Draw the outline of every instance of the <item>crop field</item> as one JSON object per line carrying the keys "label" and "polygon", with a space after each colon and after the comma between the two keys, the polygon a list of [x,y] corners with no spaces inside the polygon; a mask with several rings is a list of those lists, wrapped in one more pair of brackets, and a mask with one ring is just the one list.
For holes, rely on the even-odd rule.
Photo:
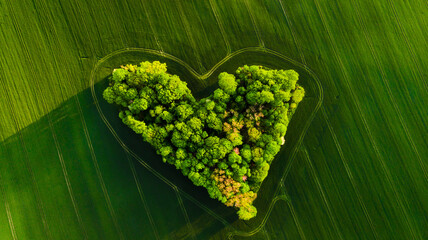
{"label": "crop field", "polygon": [[[90,1],[70,0],[0,0],[0,239],[428,239],[428,3],[421,0],[404,1],[384,0],[359,1],[319,0],[125,0],[121,1],[103,0]],[[242,64],[263,64],[274,67],[295,68],[301,75],[301,83],[308,93],[289,125],[285,145],[275,160],[255,204],[259,210],[259,216],[247,222],[237,219],[233,212],[210,198],[204,189],[196,187],[172,167],[164,164],[154,150],[119,121],[116,111],[103,100],[100,94],[112,69],[128,63],[156,59],[167,62],[170,71],[180,76],[198,96],[207,95],[216,85],[216,77],[221,70],[232,71]]]}

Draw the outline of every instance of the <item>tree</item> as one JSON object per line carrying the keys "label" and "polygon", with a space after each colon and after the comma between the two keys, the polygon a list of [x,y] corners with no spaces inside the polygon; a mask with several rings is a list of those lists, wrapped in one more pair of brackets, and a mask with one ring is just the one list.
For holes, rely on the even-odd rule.
{"label": "tree", "polygon": [[216,116],[218,115],[213,112],[211,112],[208,116],[206,120],[208,127],[215,130],[220,131],[222,130],[222,123],[221,119]]}
{"label": "tree", "polygon": [[304,89],[300,87],[299,87],[293,92],[292,97],[293,102],[297,103],[296,104],[302,101],[303,97],[304,97],[305,93]]}
{"label": "tree", "polygon": [[178,148],[178,150],[176,152],[176,158],[179,159],[185,159],[187,155],[186,150],[182,148]]}
{"label": "tree", "polygon": [[240,219],[244,220],[248,220],[256,216],[257,214],[257,210],[254,206],[250,205],[240,207],[237,213]]}
{"label": "tree", "polygon": [[274,100],[274,96],[270,91],[263,90],[260,94],[260,98],[259,102],[260,104],[273,102]]}
{"label": "tree", "polygon": [[219,84],[220,88],[224,90],[227,94],[233,95],[235,92],[237,87],[237,83],[234,75],[223,72],[224,73],[220,73],[218,79],[219,77]]}
{"label": "tree", "polygon": [[241,150],[240,150],[242,158],[248,163],[249,163],[252,158],[251,149],[249,145],[247,144],[245,144]]}
{"label": "tree", "polygon": [[261,136],[261,132],[254,127],[251,127],[248,131],[248,133],[249,141],[256,142],[259,138]]}
{"label": "tree", "polygon": [[246,99],[249,105],[255,105],[259,103],[260,101],[260,92],[256,91],[249,91],[251,92],[247,92],[246,97]]}
{"label": "tree", "polygon": [[188,119],[187,125],[193,129],[194,131],[199,132],[201,131],[203,126],[202,121],[198,118],[196,117],[192,117],[189,121]]}
{"label": "tree", "polygon": [[187,104],[182,104],[178,105],[175,109],[178,116],[178,118],[180,121],[184,121],[185,120],[194,113],[192,106],[186,103]]}
{"label": "tree", "polygon": [[263,163],[256,167],[255,169],[251,170],[252,177],[249,179],[252,181],[261,183],[259,182],[261,182],[267,177],[270,166],[269,165],[267,162],[263,162]]}
{"label": "tree", "polygon": [[233,146],[237,146],[242,145],[243,141],[242,135],[238,132],[232,132],[227,135],[227,138],[232,142]]}
{"label": "tree", "polygon": [[229,152],[228,159],[229,164],[233,164],[236,163],[240,164],[242,161],[242,157],[237,154],[238,153],[232,152],[230,154]]}
{"label": "tree", "polygon": [[103,92],[103,98],[110,104],[114,103],[116,98],[117,98],[117,96],[111,87],[106,88]]}
{"label": "tree", "polygon": [[131,104],[129,106],[128,104],[128,109],[132,112],[136,114],[140,113],[140,112],[145,110],[148,109],[149,105],[148,101],[147,100],[142,98],[138,98],[138,99],[133,100]]}
{"label": "tree", "polygon": [[117,83],[119,83],[125,80],[126,76],[127,76],[129,75],[129,71],[128,71],[124,69],[120,68],[121,69],[115,69],[113,72],[112,76],[112,80]]}

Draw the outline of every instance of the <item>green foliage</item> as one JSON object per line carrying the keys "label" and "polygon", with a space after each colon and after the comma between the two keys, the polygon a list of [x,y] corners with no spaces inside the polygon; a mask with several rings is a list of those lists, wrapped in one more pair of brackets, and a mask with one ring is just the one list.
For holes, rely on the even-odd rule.
{"label": "green foliage", "polygon": [[250,205],[242,207],[237,211],[237,213],[240,219],[244,220],[248,220],[256,216],[257,212],[257,210],[254,206]]}
{"label": "green foliage", "polygon": [[250,141],[255,142],[258,140],[261,135],[261,133],[257,128],[253,127],[248,130],[248,136]]}
{"label": "green foliage", "polygon": [[269,164],[266,162],[262,162],[262,163],[251,171],[252,175],[250,179],[252,181],[260,183],[267,177],[269,168],[270,168]]}
{"label": "green foliage", "polygon": [[303,99],[305,92],[303,88],[299,87],[292,93],[292,98],[293,102],[298,103]]}
{"label": "green foliage", "polygon": [[117,83],[119,83],[123,81],[129,73],[130,72],[124,69],[115,69],[117,70],[113,71],[112,78],[112,80],[116,82]]}
{"label": "green foliage", "polygon": [[117,97],[112,88],[110,87],[108,87],[108,88],[104,90],[103,94],[103,98],[109,103],[111,104],[115,102],[115,100]]}
{"label": "green foliage", "polygon": [[139,66],[127,65],[114,71],[110,83],[102,94],[108,103],[119,105],[121,109],[119,116],[125,124],[151,144],[167,164],[172,164],[196,185],[206,187],[210,196],[229,206],[238,208],[238,214],[241,219],[247,220],[255,216],[257,212],[256,208],[252,205],[262,181],[267,177],[271,162],[279,151],[290,119],[298,103],[304,98],[304,89],[297,85],[298,74],[291,70],[269,70],[257,65],[239,67],[235,74],[223,73],[219,75],[219,87],[212,95],[196,101],[185,83],[177,76],[168,74],[165,63],[155,62],[142,62]]}
{"label": "green foliage", "polygon": [[237,83],[234,75],[223,72],[224,73],[220,73],[218,79],[219,77],[219,84],[220,88],[224,90],[224,92],[231,95],[235,93],[237,85]]}

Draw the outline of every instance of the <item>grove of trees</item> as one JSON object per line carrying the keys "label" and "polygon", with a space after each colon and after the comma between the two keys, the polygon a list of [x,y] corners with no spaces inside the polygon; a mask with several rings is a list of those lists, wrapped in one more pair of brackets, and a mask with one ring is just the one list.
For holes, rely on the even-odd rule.
{"label": "grove of trees", "polygon": [[165,163],[172,164],[196,185],[206,188],[210,197],[218,200],[228,206],[237,208],[240,219],[247,220],[255,216],[257,211],[253,204],[262,183],[268,174],[271,163],[283,144],[289,121],[299,103],[304,98],[305,90],[297,84],[299,74],[293,70],[274,70],[255,65],[239,67],[234,74],[223,72],[218,77],[218,88],[210,96],[198,100],[194,98],[186,83],[177,76],[167,73],[166,63],[155,62],[143,62],[138,66],[129,64],[113,71],[108,87],[103,92],[104,99],[109,103],[118,105],[120,109],[119,116],[123,122],[154,147]]}

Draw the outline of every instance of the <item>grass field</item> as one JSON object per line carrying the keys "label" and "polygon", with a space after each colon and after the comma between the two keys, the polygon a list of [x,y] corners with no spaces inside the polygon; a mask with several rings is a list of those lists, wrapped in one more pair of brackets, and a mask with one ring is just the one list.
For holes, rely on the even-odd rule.
{"label": "grass field", "polygon": [[[228,237],[232,239],[428,239],[428,107],[428,19],[428,5],[426,1],[394,1],[258,0],[114,1],[44,0],[0,0],[0,140],[0,239],[224,239]],[[98,61],[114,51],[133,48],[146,49],[171,55],[185,63],[202,76],[218,63],[247,48],[275,52],[301,63],[313,72],[321,85],[323,102],[317,110],[301,143],[294,151],[283,149],[284,155],[276,160],[284,168],[262,186],[269,191],[279,186],[266,217],[245,223],[227,214],[221,215],[222,206],[198,193],[198,199],[145,167],[141,161],[161,160],[150,147],[133,155],[131,143],[124,148],[111,133],[99,113],[91,92],[90,76]],[[243,59],[236,58],[231,66],[241,61],[264,62],[262,52]],[[200,83],[194,89],[214,84],[213,77]],[[308,120],[295,117],[291,123],[297,126]],[[186,185],[185,180],[178,177],[172,180]],[[176,72],[185,71],[172,65]],[[108,72],[110,66],[100,70]]]}

